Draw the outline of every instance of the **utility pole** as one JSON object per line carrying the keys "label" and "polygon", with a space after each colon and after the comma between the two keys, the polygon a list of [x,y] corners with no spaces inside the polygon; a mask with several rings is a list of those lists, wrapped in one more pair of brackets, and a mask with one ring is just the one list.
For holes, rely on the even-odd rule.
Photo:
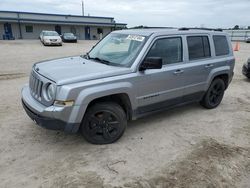
{"label": "utility pole", "polygon": [[17,12],[18,20],[19,34],[20,35],[19,38],[22,39],[23,39],[22,34],[21,26],[20,19],[20,14],[18,13]]}
{"label": "utility pole", "polygon": [[82,0],[82,16],[84,16],[84,1]]}

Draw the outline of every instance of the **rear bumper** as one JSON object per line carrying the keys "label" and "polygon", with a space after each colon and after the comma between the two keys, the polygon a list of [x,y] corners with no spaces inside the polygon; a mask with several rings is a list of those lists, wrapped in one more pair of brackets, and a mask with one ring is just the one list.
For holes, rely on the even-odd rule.
{"label": "rear bumper", "polygon": [[229,77],[229,81],[228,85],[231,83],[234,76],[234,72],[232,72],[231,75],[230,79]]}
{"label": "rear bumper", "polygon": [[242,68],[242,74],[249,78],[250,78],[250,67],[249,69],[245,63]]}
{"label": "rear bumper", "polygon": [[44,128],[52,130],[61,130],[69,133],[73,133],[77,132],[80,126],[80,123],[75,123],[67,122],[57,118],[55,118],[56,116],[61,114],[62,115],[65,111],[62,109],[56,109],[56,107],[50,106],[52,107],[47,107],[43,106],[33,99],[28,90],[29,90],[28,86],[25,86],[22,90],[22,104],[25,111],[30,118],[38,125]]}

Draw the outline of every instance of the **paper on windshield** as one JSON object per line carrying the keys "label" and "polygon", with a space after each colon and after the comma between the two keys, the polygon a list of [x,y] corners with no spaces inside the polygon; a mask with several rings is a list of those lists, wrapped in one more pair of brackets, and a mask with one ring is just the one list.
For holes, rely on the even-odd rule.
{"label": "paper on windshield", "polygon": [[140,42],[144,41],[145,37],[137,35],[130,35],[127,37],[127,41],[128,40],[140,41]]}

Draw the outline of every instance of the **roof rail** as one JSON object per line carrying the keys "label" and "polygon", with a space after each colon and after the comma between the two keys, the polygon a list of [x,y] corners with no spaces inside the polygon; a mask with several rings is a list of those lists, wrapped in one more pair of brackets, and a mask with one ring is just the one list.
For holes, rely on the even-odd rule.
{"label": "roof rail", "polygon": [[136,27],[128,28],[129,29],[176,29],[178,28],[170,27],[153,27],[144,26],[140,27]]}
{"label": "roof rail", "polygon": [[173,27],[144,27],[144,29],[176,29]]}
{"label": "roof rail", "polygon": [[199,27],[195,28],[197,27],[193,28],[191,28],[183,27],[178,29],[181,31],[194,30],[200,30],[213,31],[218,31],[222,32],[223,30],[220,28],[215,29],[211,28],[197,28]]}

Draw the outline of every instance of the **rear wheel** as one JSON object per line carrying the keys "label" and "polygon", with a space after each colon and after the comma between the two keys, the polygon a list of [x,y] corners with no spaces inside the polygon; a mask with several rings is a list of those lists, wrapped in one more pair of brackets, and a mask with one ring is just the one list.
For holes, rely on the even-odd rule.
{"label": "rear wheel", "polygon": [[81,126],[81,130],[82,134],[87,141],[94,144],[109,144],[114,142],[118,140],[123,134],[125,130],[127,125],[127,121],[125,112],[124,111],[118,104],[110,102],[105,102],[103,103],[99,103],[95,104],[88,109],[85,115]]}
{"label": "rear wheel", "polygon": [[216,78],[211,84],[205,95],[200,103],[202,106],[208,109],[212,109],[217,107],[221,102],[223,98],[225,89],[225,84],[223,80],[219,78]]}

